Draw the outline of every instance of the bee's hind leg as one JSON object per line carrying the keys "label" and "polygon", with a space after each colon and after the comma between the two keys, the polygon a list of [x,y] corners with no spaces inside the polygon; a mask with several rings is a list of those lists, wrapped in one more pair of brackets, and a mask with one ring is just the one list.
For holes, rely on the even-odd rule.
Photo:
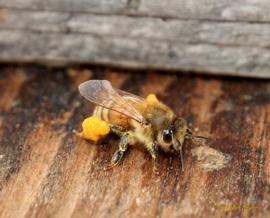
{"label": "bee's hind leg", "polygon": [[122,127],[117,125],[111,124],[110,126],[110,130],[115,134],[121,137],[125,134],[126,134],[126,130]]}
{"label": "bee's hind leg", "polygon": [[119,164],[121,160],[124,155],[124,154],[127,150],[129,141],[129,133],[127,132],[125,133],[123,133],[122,137],[121,137],[118,150],[116,151],[112,157],[111,162],[111,164],[105,169],[110,169],[115,166]]}

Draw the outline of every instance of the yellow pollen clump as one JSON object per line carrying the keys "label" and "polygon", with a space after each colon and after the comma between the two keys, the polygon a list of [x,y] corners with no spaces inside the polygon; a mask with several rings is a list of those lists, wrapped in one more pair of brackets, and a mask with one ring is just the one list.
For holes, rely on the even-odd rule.
{"label": "yellow pollen clump", "polygon": [[82,126],[83,130],[82,133],[84,138],[89,140],[96,141],[105,136],[109,133],[110,129],[109,125],[104,121],[94,116],[92,116],[87,118],[82,122]]}
{"label": "yellow pollen clump", "polygon": [[158,100],[155,94],[149,94],[146,99],[149,103],[153,103],[158,102]]}

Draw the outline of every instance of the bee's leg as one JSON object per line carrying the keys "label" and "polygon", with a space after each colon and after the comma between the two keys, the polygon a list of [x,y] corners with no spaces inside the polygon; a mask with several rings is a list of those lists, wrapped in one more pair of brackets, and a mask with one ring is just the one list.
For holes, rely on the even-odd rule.
{"label": "bee's leg", "polygon": [[158,164],[157,151],[157,147],[155,143],[154,142],[152,143],[147,145],[147,149],[149,152],[152,158],[153,164],[153,168],[155,172],[158,172]]}
{"label": "bee's leg", "polygon": [[129,139],[129,133],[127,132],[123,134],[120,140],[119,147],[119,148],[114,154],[111,160],[111,164],[105,169],[109,169],[119,164],[122,158],[128,147]]}
{"label": "bee's leg", "polygon": [[111,124],[110,127],[111,131],[117,135],[121,137],[125,134],[126,134],[126,130],[122,127],[117,125]]}

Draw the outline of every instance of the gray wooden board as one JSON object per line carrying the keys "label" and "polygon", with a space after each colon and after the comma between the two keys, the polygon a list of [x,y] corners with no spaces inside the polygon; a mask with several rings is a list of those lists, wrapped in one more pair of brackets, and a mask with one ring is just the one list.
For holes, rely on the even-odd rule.
{"label": "gray wooden board", "polygon": [[213,0],[165,0],[161,1],[153,0],[75,0],[77,1],[71,0],[0,0],[0,7],[26,9],[75,12],[86,12],[110,14],[126,14],[142,16],[170,17],[174,17],[188,19],[205,19],[225,21],[226,20],[233,21],[240,20],[238,21],[259,22],[270,22],[270,5],[268,0],[236,0],[232,1],[220,0],[219,1]]}
{"label": "gray wooden board", "polygon": [[224,22],[224,23],[209,21],[172,19],[166,20],[149,17],[129,17],[121,15],[113,15],[109,16],[105,15],[83,14],[73,14],[64,12],[32,11],[11,10],[7,11],[2,11],[2,17],[6,17],[5,22],[0,23],[0,28],[3,29],[25,30],[43,32],[69,32],[81,34],[92,34],[104,36],[115,36],[139,39],[152,39],[164,41],[203,44],[213,44],[227,46],[238,46],[263,47],[267,48],[270,47],[270,24],[260,23]]}
{"label": "gray wooden board", "polygon": [[[76,63],[94,63],[139,69],[144,68],[170,70],[185,70],[218,74],[270,78],[270,53],[269,48],[270,24],[269,13],[263,13],[269,7],[266,1],[253,2],[245,1],[236,1],[230,4],[223,2],[215,3],[208,1],[167,1],[167,8],[162,12],[161,8],[165,1],[155,5],[152,1],[125,1],[121,0],[101,1],[72,1],[62,1],[14,0],[6,1],[0,0],[0,7],[5,8],[0,11],[0,62],[35,62],[63,64]],[[126,16],[128,14],[137,16]],[[242,7],[243,2],[247,3]],[[179,13],[175,12],[179,9]]]}

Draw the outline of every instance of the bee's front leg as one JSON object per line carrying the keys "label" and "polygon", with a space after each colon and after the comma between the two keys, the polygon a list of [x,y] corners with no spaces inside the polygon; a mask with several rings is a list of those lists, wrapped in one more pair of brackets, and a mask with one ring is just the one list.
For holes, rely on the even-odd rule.
{"label": "bee's front leg", "polygon": [[128,147],[129,139],[129,133],[127,132],[125,133],[123,133],[122,137],[121,137],[119,145],[119,149],[115,152],[111,160],[111,164],[105,169],[110,169],[115,166],[119,164],[122,158]]}
{"label": "bee's front leg", "polygon": [[158,173],[159,166],[158,165],[158,156],[156,143],[153,142],[147,145],[147,149],[149,152],[152,158],[153,162],[153,168],[154,172]]}

